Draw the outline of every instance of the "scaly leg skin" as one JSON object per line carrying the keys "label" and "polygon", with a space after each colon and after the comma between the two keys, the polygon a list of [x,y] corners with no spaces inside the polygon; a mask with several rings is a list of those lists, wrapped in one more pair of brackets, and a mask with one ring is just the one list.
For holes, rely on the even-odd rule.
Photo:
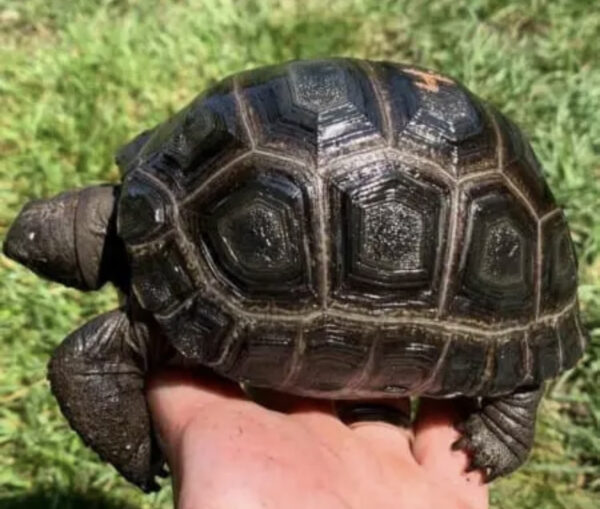
{"label": "scaly leg skin", "polygon": [[155,355],[148,350],[156,345],[141,328],[133,329],[126,314],[121,310],[114,310],[97,317],[69,335],[55,351],[49,365],[49,378],[52,390],[58,401],[62,411],[84,442],[97,452],[101,458],[110,463],[127,479],[147,492],[159,489],[154,477],[163,473],[162,468],[164,460],[155,441],[144,392],[145,378],[149,360]]}
{"label": "scaly leg skin", "polygon": [[463,436],[453,445],[453,449],[462,449],[467,451],[472,459],[469,470],[480,469],[483,473],[487,482],[516,470],[526,460],[533,445],[537,409],[543,392],[543,387],[536,387],[529,390],[523,390],[498,398],[483,398],[480,405],[471,411],[467,417],[455,426]]}

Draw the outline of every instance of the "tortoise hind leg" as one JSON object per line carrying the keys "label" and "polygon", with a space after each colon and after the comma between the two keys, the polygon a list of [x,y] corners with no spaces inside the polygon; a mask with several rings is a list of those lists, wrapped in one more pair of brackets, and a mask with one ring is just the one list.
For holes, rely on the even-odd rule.
{"label": "tortoise hind leg", "polygon": [[148,337],[141,341],[134,331],[126,314],[121,310],[115,310],[96,317],[68,336],[55,351],[49,365],[49,378],[53,392],[65,416],[87,445],[91,447],[105,460],[111,463],[123,476],[146,492],[158,489],[154,477],[160,473],[164,462],[154,438],[144,390],[147,363]]}
{"label": "tortoise hind leg", "polygon": [[453,445],[453,449],[464,449],[471,455],[471,469],[481,469],[487,482],[514,471],[526,460],[533,445],[537,409],[543,392],[542,386],[525,390],[521,390],[499,398],[484,398],[457,427],[463,436]]}

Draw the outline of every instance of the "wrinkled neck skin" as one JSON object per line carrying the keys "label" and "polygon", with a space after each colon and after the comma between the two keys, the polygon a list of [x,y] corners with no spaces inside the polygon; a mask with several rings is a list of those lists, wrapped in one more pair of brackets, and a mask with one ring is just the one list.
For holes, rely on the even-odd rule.
{"label": "wrinkled neck skin", "polygon": [[111,280],[117,287],[124,289],[128,287],[129,273],[124,246],[116,232],[116,207],[120,187],[108,185],[100,185],[62,193],[52,198],[32,201],[26,204],[9,229],[4,245],[5,254],[45,278],[84,291],[95,290]]}

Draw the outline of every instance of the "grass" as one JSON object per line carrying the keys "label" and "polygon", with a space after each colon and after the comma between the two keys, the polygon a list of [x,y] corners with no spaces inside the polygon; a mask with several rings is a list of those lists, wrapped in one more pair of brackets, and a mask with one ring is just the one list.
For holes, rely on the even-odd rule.
{"label": "grass", "polygon": [[[20,207],[28,198],[47,196],[65,188],[118,179],[112,153],[123,141],[181,107],[207,85],[230,72],[293,58],[338,55],[393,59],[438,68],[459,78],[476,93],[496,104],[525,128],[545,168],[550,184],[569,217],[580,260],[580,297],[593,342],[584,361],[553,384],[542,407],[534,453],[524,468],[493,486],[492,507],[592,509],[600,503],[600,222],[594,220],[600,207],[600,123],[597,118],[600,101],[600,69],[598,65],[600,11],[590,9],[589,0],[438,0],[434,2],[370,0],[188,0],[172,1],[150,0],[0,0],[0,225],[2,234]],[[0,258],[0,506],[6,508],[171,508],[170,487],[156,495],[142,496],[85,448],[61,416],[45,382],[45,366],[52,350],[70,330],[98,312],[114,305],[115,296],[111,288],[96,294],[83,294],[44,282],[5,258]]]}

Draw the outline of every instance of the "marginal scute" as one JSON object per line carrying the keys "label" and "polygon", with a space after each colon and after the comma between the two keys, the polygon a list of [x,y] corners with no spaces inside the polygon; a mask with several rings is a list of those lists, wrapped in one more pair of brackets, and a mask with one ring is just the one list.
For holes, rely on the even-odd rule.
{"label": "marginal scute", "polygon": [[186,358],[191,360],[210,364],[217,361],[220,357],[223,349],[223,341],[232,326],[233,321],[231,317],[208,300],[198,295],[194,295],[186,300],[177,308],[169,313],[157,314],[156,319],[175,348]]}
{"label": "marginal scute", "polygon": [[537,226],[519,201],[505,189],[491,186],[480,188],[481,194],[474,196],[470,204],[466,227],[467,235],[462,248],[460,267],[457,277],[459,287],[451,304],[451,312],[465,316],[480,317],[484,320],[530,319],[534,311],[534,270]]}
{"label": "marginal scute", "polygon": [[554,377],[560,372],[561,368],[560,349],[558,331],[555,323],[538,323],[533,328],[529,336],[528,342],[531,354],[531,372],[534,382],[540,382]]}
{"label": "marginal scute", "polygon": [[187,271],[185,262],[174,240],[173,234],[166,238],[138,248],[130,248],[129,252],[131,260],[132,282],[132,288],[137,298],[144,309],[154,312],[164,311],[176,305],[190,295],[194,289],[194,284]]}
{"label": "marginal scute", "polygon": [[427,390],[430,395],[441,394],[445,395],[458,394],[468,396],[476,395],[486,382],[485,376],[488,359],[488,349],[493,348],[493,342],[479,339],[466,334],[452,334],[443,363],[432,384],[433,389]]}
{"label": "marginal scute", "polygon": [[432,331],[426,327],[409,325],[402,325],[380,330],[375,336],[376,345],[373,361],[372,380],[365,382],[366,386],[375,390],[390,394],[403,395],[409,395],[418,390],[425,392],[435,392],[440,387],[436,387],[434,381],[430,380],[440,359],[443,354],[445,343],[450,340],[450,336],[440,331]]}
{"label": "marginal scute", "polygon": [[148,129],[143,131],[117,150],[115,157],[115,161],[119,167],[122,176],[136,167],[136,163],[139,162],[138,158],[144,146],[150,139],[154,133],[154,129]]}
{"label": "marginal scute", "polygon": [[447,195],[439,185],[413,176],[411,169],[395,161],[382,159],[364,164],[331,180],[330,195],[332,218],[332,256],[331,267],[333,274],[335,296],[343,300],[351,300],[367,304],[374,301],[398,305],[420,302],[424,305],[432,303],[444,237],[439,235],[439,229],[446,229],[445,219],[447,204]]}
{"label": "marginal scute", "polygon": [[233,348],[232,358],[226,370],[227,376],[242,381],[248,381],[252,386],[277,388],[283,384],[288,376],[291,369],[297,336],[296,327],[292,326],[285,327],[280,324],[267,324],[248,327],[240,333]]}
{"label": "marginal scute", "polygon": [[560,212],[542,222],[542,292],[541,307],[544,312],[553,312],[560,309],[575,298],[577,289],[577,265],[575,252],[564,214]]}
{"label": "marginal scute", "polygon": [[314,163],[325,164],[330,159],[371,146],[383,146],[384,140],[381,130],[381,116],[378,110],[375,94],[368,78],[362,69],[352,60],[340,60],[322,61],[298,61],[282,66],[270,68],[268,73],[252,72],[240,76],[240,83],[248,109],[252,129],[256,134],[257,147],[307,158]]}
{"label": "marginal scute", "polygon": [[492,366],[492,373],[490,379],[487,383],[486,393],[490,396],[497,396],[511,392],[526,379],[527,371],[526,361],[527,357],[526,346],[526,337],[523,331],[508,333],[498,338],[494,339],[494,358]]}
{"label": "marginal scute", "polygon": [[576,308],[566,313],[559,321],[558,328],[558,332],[560,344],[561,356],[561,370],[566,370],[572,368],[581,357],[583,355],[582,344],[586,339],[579,336],[583,332],[583,328],[579,322],[580,318],[578,314],[579,310]]}
{"label": "marginal scute", "polygon": [[132,173],[123,183],[119,201],[117,226],[119,236],[129,243],[136,243],[148,241],[168,231],[172,226],[172,207],[170,197],[159,187],[138,171]]}
{"label": "marginal scute", "polygon": [[369,338],[362,334],[359,327],[352,327],[342,322],[337,323],[331,319],[327,321],[322,320],[312,324],[304,332],[303,337],[304,347],[301,357],[301,368],[292,383],[296,386],[311,391],[335,392],[345,390],[351,380],[359,375],[366,365],[371,344]]}

